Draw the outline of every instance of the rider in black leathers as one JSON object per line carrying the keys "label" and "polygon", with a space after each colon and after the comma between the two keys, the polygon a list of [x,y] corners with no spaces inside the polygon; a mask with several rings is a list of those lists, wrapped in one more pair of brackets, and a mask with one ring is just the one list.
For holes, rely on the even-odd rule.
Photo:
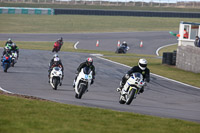
{"label": "rider in black leathers", "polygon": [[93,64],[93,60],[90,56],[89,58],[87,58],[86,62],[81,63],[77,69],[76,76],[74,80],[73,87],[74,89],[75,85],[75,84],[77,77],[79,74],[82,68],[86,67],[90,67],[90,68],[92,71],[92,78],[93,78],[91,82],[92,85],[94,83],[95,75],[95,66]]}
{"label": "rider in black leathers", "polygon": [[[120,92],[124,86],[126,82],[129,78],[132,73],[138,72],[142,74],[144,79],[143,80],[147,81],[145,82],[150,82],[150,71],[147,67],[147,60],[145,59],[140,59],[137,66],[132,67],[131,70],[128,71],[127,74],[124,75],[121,82],[120,83],[120,87],[118,88],[117,89],[118,92]],[[140,91],[140,93],[143,93],[144,89],[143,87]]]}

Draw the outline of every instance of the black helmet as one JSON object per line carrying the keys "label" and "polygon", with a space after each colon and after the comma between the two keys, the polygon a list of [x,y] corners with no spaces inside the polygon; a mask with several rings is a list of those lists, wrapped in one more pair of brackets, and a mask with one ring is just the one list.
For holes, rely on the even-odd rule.
{"label": "black helmet", "polygon": [[87,57],[86,64],[87,66],[91,66],[93,64],[93,60],[90,56],[88,59]]}

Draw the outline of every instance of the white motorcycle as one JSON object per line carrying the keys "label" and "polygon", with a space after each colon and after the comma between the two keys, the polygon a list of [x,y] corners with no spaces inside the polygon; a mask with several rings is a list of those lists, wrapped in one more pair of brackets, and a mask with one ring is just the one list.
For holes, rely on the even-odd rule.
{"label": "white motorcycle", "polygon": [[13,68],[16,62],[17,64],[17,58],[18,60],[17,55],[18,57],[17,52],[11,51],[12,55],[11,53],[10,57],[12,59],[11,61],[11,65]]}
{"label": "white motorcycle", "polygon": [[88,91],[88,88],[90,84],[91,86],[92,76],[92,71],[89,67],[85,67],[81,69],[81,71],[78,76],[75,83],[75,94],[76,92],[75,96],[76,98],[81,99],[82,95]]}
{"label": "white motorcycle", "polygon": [[61,86],[62,82],[62,78],[63,74],[62,72],[62,68],[58,67],[54,67],[50,74],[50,83],[53,89],[56,90],[57,90],[57,86],[60,84]]}
{"label": "white motorcycle", "polygon": [[143,81],[143,77],[142,74],[138,73],[133,73],[129,78],[123,88],[121,92],[120,93],[120,98],[119,102],[120,104],[124,104],[126,103],[127,105],[131,104],[132,100],[136,98],[138,93],[140,92],[141,88],[145,86],[147,84]]}

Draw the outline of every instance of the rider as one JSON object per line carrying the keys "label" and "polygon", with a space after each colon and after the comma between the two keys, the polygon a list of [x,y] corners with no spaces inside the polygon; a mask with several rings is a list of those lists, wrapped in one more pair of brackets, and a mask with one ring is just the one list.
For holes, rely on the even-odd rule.
{"label": "rider", "polygon": [[55,58],[59,58],[59,62],[62,64],[61,60],[58,55],[59,54],[54,54],[52,59],[51,60],[49,64],[49,69],[51,65],[52,66],[53,63]]}
{"label": "rider", "polygon": [[2,56],[1,62],[1,66],[3,66],[3,63],[6,61],[10,63],[11,63],[11,59],[9,54],[6,53],[6,54]]}
{"label": "rider", "polygon": [[13,44],[12,42],[11,49],[10,51],[17,52],[17,59],[19,56],[19,49],[14,42]]}
{"label": "rider", "polygon": [[9,46],[6,46],[4,49],[3,53],[2,53],[4,57],[5,54],[10,55],[12,54],[10,49]]}
{"label": "rider", "polygon": [[55,57],[53,62],[52,63],[49,67],[49,71],[48,69],[49,75],[48,73],[49,83],[50,81],[50,74],[54,67],[59,67],[63,69],[61,69],[63,74],[62,76],[62,80],[63,80],[64,74],[63,70],[64,72],[64,68],[62,64],[62,63],[58,57]]}
{"label": "rider", "polygon": [[[62,37],[58,39],[54,44],[54,46],[58,47],[57,46],[60,48],[57,50],[60,50],[62,45],[63,45],[63,38]],[[55,48],[53,48],[52,52],[56,51],[55,50]]]}
{"label": "rider", "polygon": [[63,44],[63,38],[61,36],[60,40],[59,38],[57,42],[59,43],[59,50],[60,50]]}
{"label": "rider", "polygon": [[[138,72],[142,74],[144,79],[142,80],[147,80],[145,81],[150,82],[150,71],[147,67],[147,63],[148,63],[146,59],[139,59],[138,65],[131,68],[127,73],[127,74],[124,75],[121,82],[120,83],[120,87],[118,88],[117,89],[118,92],[120,92],[124,86],[126,82],[129,78],[132,73]],[[144,89],[143,87],[140,91],[140,93],[143,93]]]}
{"label": "rider", "polygon": [[89,67],[92,71],[92,77],[91,84],[95,83],[94,82],[95,76],[95,66],[93,64],[93,60],[90,56],[89,58],[87,58],[85,62],[81,63],[77,69],[76,76],[73,83],[73,89],[75,87],[75,83],[78,76],[82,68],[87,67]]}
{"label": "rider", "polygon": [[11,47],[11,46],[13,43],[10,37],[7,42],[6,41],[5,46],[7,46]]}

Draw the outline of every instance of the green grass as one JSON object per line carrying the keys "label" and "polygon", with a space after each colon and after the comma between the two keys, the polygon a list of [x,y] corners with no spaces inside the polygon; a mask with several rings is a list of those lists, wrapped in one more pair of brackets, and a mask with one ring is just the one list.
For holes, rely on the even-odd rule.
{"label": "green grass", "polygon": [[64,8],[81,9],[100,9],[117,10],[135,10],[152,11],[169,11],[186,12],[200,12],[200,9],[198,8],[185,8],[167,7],[152,7],[144,6],[146,7],[136,6],[123,6],[125,5],[117,6],[111,6],[89,5],[75,5],[57,4],[46,4],[42,3],[38,4],[37,3],[33,4],[27,3],[28,4],[18,3],[0,3],[0,7],[23,7],[40,8]]}
{"label": "green grass", "polygon": [[198,133],[200,129],[200,124],[198,123],[174,119],[162,118],[132,113],[114,111],[110,110],[95,108],[83,107],[58,103],[53,103],[55,102],[37,100],[20,98],[21,97],[7,96],[0,94],[0,133],[21,133],[25,132],[34,133],[45,133],[49,132],[56,133],[124,133],[122,132],[131,133],[169,133]]}
{"label": "green grass", "polygon": [[163,52],[174,52],[172,51],[177,50],[178,44],[173,44],[175,45],[168,46],[161,49],[160,49],[158,53],[159,53],[159,56],[162,56],[163,54]]}
{"label": "green grass", "polygon": [[56,15],[52,16],[48,15],[20,15],[4,14],[0,14],[0,20],[0,33],[64,33],[97,32],[121,32],[144,31],[171,31],[178,30],[180,21],[199,22],[200,24],[200,19],[184,18],[166,18],[144,17],[137,17],[115,16],[97,16],[75,15]]}

